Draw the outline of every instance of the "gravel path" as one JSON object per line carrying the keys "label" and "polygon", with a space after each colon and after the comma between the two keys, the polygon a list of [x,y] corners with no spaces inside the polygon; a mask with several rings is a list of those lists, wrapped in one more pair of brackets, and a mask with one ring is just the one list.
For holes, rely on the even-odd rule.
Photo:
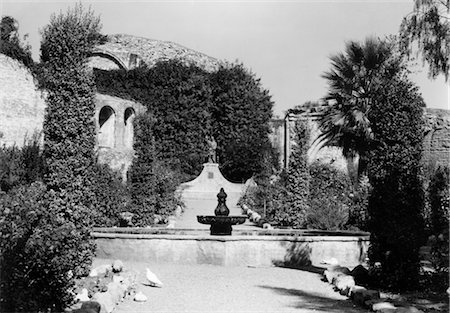
{"label": "gravel path", "polygon": [[[148,302],[140,303],[127,299],[116,307],[115,313],[129,313],[150,312],[154,313],[197,312],[295,312],[299,313],[318,312],[325,312],[330,313],[339,312],[354,313],[367,311],[354,305],[344,297],[333,291],[330,285],[322,281],[318,273],[293,269],[272,267],[262,268],[238,267],[223,267],[211,265],[192,265],[154,264],[139,262],[124,262],[125,266],[138,272],[138,278],[137,291],[142,291],[148,298]],[[160,279],[164,284],[163,288],[155,288],[142,285],[141,282],[145,281],[145,267],[150,268]],[[104,260],[96,259],[93,266],[112,262],[110,260]]]}

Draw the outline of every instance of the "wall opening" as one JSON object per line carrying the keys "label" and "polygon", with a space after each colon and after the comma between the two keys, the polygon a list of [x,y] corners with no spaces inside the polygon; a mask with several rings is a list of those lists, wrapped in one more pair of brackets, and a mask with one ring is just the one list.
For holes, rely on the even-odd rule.
{"label": "wall opening", "polygon": [[115,144],[115,113],[113,109],[109,106],[105,106],[100,110],[99,115],[99,128],[98,139],[99,147],[106,147],[113,148]]}
{"label": "wall opening", "polygon": [[133,121],[135,117],[135,112],[133,108],[130,107],[125,110],[124,119],[124,138],[123,142],[125,148],[133,148],[134,132]]}

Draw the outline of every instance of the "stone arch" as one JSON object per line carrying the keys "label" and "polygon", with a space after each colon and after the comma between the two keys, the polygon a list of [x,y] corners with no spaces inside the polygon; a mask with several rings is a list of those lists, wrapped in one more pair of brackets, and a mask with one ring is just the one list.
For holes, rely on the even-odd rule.
{"label": "stone arch", "polygon": [[125,111],[124,116],[124,132],[123,143],[125,148],[133,148],[134,134],[134,130],[133,121],[135,117],[135,111],[132,107],[128,107]]}
{"label": "stone arch", "polygon": [[98,119],[98,123],[99,127],[98,138],[99,147],[106,147],[113,148],[115,145],[115,113],[113,109],[109,106],[105,106],[100,109]]}
{"label": "stone arch", "polygon": [[118,57],[112,53],[108,51],[104,50],[96,49],[89,55],[92,57],[100,57],[105,58],[113,62],[121,69],[128,69],[127,65]]}

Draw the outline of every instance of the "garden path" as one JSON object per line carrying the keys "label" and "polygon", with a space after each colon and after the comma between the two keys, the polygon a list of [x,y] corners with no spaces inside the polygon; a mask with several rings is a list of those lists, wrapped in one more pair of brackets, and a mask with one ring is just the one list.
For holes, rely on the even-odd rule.
{"label": "garden path", "polygon": [[[332,290],[332,286],[322,281],[318,272],[275,267],[225,267],[210,265],[193,265],[155,264],[140,262],[130,262],[126,261],[124,266],[138,272],[137,289],[147,296],[148,301],[143,303],[135,302],[129,298],[117,306],[114,312],[119,313],[172,313],[225,312],[246,313],[255,312],[311,313],[309,312],[336,313],[340,312],[353,313],[369,312],[362,308],[356,307],[345,297]],[[145,267],[150,268],[160,279],[164,285],[161,289],[146,286],[140,283],[145,281]],[[98,260],[94,260],[97,265],[111,262],[111,260]]]}

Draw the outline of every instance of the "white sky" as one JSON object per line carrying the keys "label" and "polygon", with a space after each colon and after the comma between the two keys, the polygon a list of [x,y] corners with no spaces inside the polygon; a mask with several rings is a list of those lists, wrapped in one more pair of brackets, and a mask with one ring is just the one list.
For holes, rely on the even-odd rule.
{"label": "white sky", "polygon": [[[97,15],[100,15],[104,34],[122,33],[149,38],[175,42],[219,59],[242,62],[260,78],[264,87],[269,90],[274,102],[274,113],[281,116],[287,109],[310,100],[318,100],[326,94],[327,86],[321,75],[330,68],[329,56],[343,50],[346,41],[353,40],[361,41],[367,36],[372,35],[380,37],[391,34],[397,34],[403,16],[412,11],[413,0],[381,1],[360,0],[356,1],[302,1],[298,0],[284,1],[143,1],[81,1],[86,7],[90,5]],[[33,57],[38,61],[40,40],[39,29],[48,24],[51,13],[65,12],[69,6],[73,6],[76,1],[24,1],[0,0],[0,15],[10,15],[18,20],[20,33],[29,33],[28,41],[33,46]],[[433,81],[427,78],[427,70],[420,67],[419,72],[411,77],[419,87],[428,107],[445,109],[449,109],[449,87],[442,76]]]}

